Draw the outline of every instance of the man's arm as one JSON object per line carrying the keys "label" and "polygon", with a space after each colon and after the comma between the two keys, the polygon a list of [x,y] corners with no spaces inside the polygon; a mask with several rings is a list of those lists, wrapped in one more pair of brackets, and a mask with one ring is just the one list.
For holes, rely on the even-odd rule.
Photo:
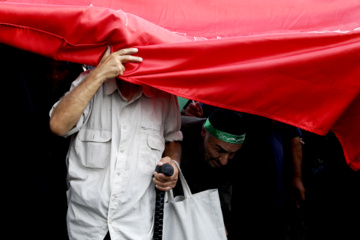
{"label": "man's arm", "polygon": [[166,163],[168,163],[172,165],[174,169],[174,174],[171,176],[167,176],[163,174],[159,174],[156,172],[154,172],[154,177],[153,179],[156,185],[156,188],[160,190],[165,191],[169,190],[175,187],[176,184],[178,179],[178,175],[179,171],[176,165],[172,160],[175,160],[180,166],[181,152],[181,146],[180,142],[170,142],[166,143],[165,148],[163,155],[163,157],[158,164],[160,166]]}
{"label": "man's arm", "polygon": [[299,137],[295,137],[291,139],[291,149],[293,168],[293,176],[292,185],[295,189],[297,192],[297,197],[296,199],[298,204],[299,199],[300,200],[305,200],[305,188],[302,181],[302,157],[303,159],[302,153],[302,149],[301,138]]}
{"label": "man's arm", "polygon": [[123,63],[130,62],[142,62],[142,58],[129,55],[137,52],[136,48],[123,49],[110,54],[110,48],[109,46],[98,66],[93,70],[91,72],[84,81],[83,81],[74,89],[62,99],[53,111],[50,120],[50,128],[53,133],[60,136],[63,136],[75,126],[81,115],[92,98],[101,85],[107,80],[123,74],[125,70]]}

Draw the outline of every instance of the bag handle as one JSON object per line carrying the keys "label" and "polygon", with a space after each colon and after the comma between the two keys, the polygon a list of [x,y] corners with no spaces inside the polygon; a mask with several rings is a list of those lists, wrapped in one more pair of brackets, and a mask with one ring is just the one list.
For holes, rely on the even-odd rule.
{"label": "bag handle", "polygon": [[[184,197],[187,198],[192,196],[192,194],[190,188],[187,183],[179,165],[180,164],[176,163],[178,162],[173,160],[173,161],[177,167],[179,171],[179,177],[182,187],[184,193]],[[166,192],[168,202],[173,202],[174,200],[173,190],[171,188],[170,190]]]}

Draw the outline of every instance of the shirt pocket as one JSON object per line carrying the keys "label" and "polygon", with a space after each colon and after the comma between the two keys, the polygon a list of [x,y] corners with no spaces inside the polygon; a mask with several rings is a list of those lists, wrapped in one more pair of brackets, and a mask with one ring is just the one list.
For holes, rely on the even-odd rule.
{"label": "shirt pocket", "polygon": [[100,169],[105,168],[107,164],[110,160],[111,142],[111,131],[101,130],[86,129],[82,129],[78,135],[78,140],[76,145],[76,149],[78,153],[82,163],[85,167],[90,168]]}
{"label": "shirt pocket", "polygon": [[157,164],[160,160],[162,156],[165,146],[165,142],[164,138],[160,136],[159,130],[154,129],[145,127],[141,127],[141,144],[139,153],[140,155],[139,167],[142,173],[148,175],[152,175],[155,170]]}

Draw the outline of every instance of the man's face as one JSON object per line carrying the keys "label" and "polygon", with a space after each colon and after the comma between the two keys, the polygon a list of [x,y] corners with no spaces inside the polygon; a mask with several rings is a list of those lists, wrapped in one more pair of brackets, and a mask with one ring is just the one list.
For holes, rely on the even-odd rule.
{"label": "man's face", "polygon": [[67,63],[63,61],[59,61],[50,59],[48,64],[47,66],[46,75],[47,79],[48,79],[51,81],[52,87],[56,88],[60,86],[65,80],[69,72],[69,69]]}
{"label": "man's face", "polygon": [[236,152],[242,147],[242,144],[238,144],[228,143],[218,139],[206,131],[206,129],[202,129],[203,145],[203,149],[205,161],[207,161],[210,166],[214,168],[216,168],[227,165],[229,160],[233,158],[234,157]]}

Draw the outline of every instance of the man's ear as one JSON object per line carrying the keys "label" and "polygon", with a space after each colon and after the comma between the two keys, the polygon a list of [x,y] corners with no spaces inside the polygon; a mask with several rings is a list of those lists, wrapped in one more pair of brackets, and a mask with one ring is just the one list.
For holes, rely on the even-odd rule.
{"label": "man's ear", "polygon": [[207,135],[207,131],[203,126],[201,134],[203,140],[204,138],[205,140],[206,133]]}

